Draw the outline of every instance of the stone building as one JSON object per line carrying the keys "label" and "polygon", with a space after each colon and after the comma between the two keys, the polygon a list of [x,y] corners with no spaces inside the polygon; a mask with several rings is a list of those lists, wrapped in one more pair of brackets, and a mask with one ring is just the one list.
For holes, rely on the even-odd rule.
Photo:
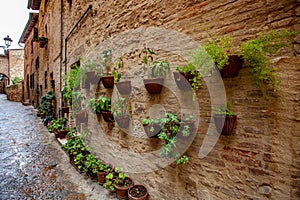
{"label": "stone building", "polygon": [[[299,50],[300,43],[299,35],[293,37],[293,48],[288,48],[278,57],[274,58],[274,64],[278,69],[284,101],[272,91],[265,97],[252,81],[249,67],[244,65],[237,77],[223,79],[227,99],[231,104],[231,108],[238,116],[237,126],[232,136],[222,135],[215,140],[214,135],[207,134],[212,125],[212,112],[211,105],[214,100],[208,88],[209,82],[204,82],[202,88],[196,92],[199,122],[196,136],[184,153],[190,159],[186,165],[171,164],[159,168],[160,161],[152,157],[148,161],[142,155],[158,150],[161,144],[160,140],[140,137],[133,126],[138,124],[140,118],[149,116],[153,110],[153,105],[162,105],[166,111],[180,114],[178,97],[172,94],[176,85],[171,83],[169,89],[163,88],[161,95],[149,95],[143,85],[139,84],[139,72],[141,65],[137,53],[146,44],[156,49],[159,58],[168,59],[173,66],[177,64],[179,52],[184,48],[188,49],[195,44],[201,45],[213,35],[233,37],[236,49],[242,42],[257,37],[260,32],[266,32],[285,28],[289,30],[300,30],[300,6],[298,1],[291,0],[281,1],[261,1],[233,0],[215,1],[211,0],[123,1],[71,0],[67,1],[51,0],[28,0],[28,6],[39,10],[38,21],[31,19],[24,30],[27,36],[20,39],[25,45],[25,58],[24,83],[25,87],[32,86],[25,90],[25,97],[33,102],[37,101],[33,93],[34,89],[39,90],[40,97],[50,90],[55,91],[56,112],[59,117],[62,104],[61,92],[65,82],[65,75],[70,69],[71,65],[82,59],[95,59],[98,63],[101,52],[106,49],[112,49],[113,55],[122,56],[125,64],[124,71],[132,72],[129,76],[134,84],[130,100],[132,120],[134,124],[129,130],[120,129],[116,124],[107,126],[102,118],[98,119],[89,113],[89,123],[81,126],[88,126],[89,133],[85,141],[91,146],[96,156],[119,167],[128,166],[127,159],[132,166],[126,169],[136,184],[144,184],[148,189],[151,199],[296,199],[300,197],[299,178],[300,168],[299,148],[300,126]],[[101,94],[108,96],[115,95],[116,90],[92,87],[90,91],[83,90],[84,95]],[[42,48],[34,40],[34,27],[40,36],[48,37],[48,43]],[[190,105],[196,102],[179,92],[184,102]],[[174,79],[169,75],[170,81],[174,83]]]}

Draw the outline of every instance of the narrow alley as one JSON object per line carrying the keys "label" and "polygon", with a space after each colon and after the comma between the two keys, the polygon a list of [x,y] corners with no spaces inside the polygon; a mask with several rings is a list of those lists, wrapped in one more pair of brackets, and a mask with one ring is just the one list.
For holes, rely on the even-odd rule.
{"label": "narrow alley", "polygon": [[106,200],[115,198],[110,196],[109,192],[99,186],[97,182],[90,179],[84,175],[77,172],[69,162],[69,159],[56,140],[54,134],[50,134],[42,124],[41,119],[35,116],[33,106],[24,107],[21,103],[11,102],[7,100],[5,95],[0,94],[0,181],[0,200],[21,199],[76,199],[101,199]]}

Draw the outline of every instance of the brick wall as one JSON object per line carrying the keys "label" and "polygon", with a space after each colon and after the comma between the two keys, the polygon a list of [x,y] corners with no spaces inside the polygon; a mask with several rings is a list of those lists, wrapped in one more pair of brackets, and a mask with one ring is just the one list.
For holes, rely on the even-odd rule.
{"label": "brick wall", "polygon": [[[187,165],[177,166],[173,164],[162,169],[147,173],[137,174],[130,174],[134,179],[135,183],[144,183],[149,190],[152,199],[221,199],[299,199],[299,141],[300,134],[299,119],[299,65],[299,36],[295,38],[294,49],[290,49],[277,58],[276,66],[279,70],[285,103],[274,94],[264,98],[252,81],[248,66],[244,66],[236,78],[224,79],[227,98],[238,117],[238,123],[234,136],[221,136],[211,152],[201,160],[198,155],[210,123],[211,114],[209,92],[205,83],[197,93],[200,110],[200,119],[198,131],[194,141],[185,153],[191,158]],[[102,51],[97,46],[104,44],[104,41],[127,30],[152,26],[174,30],[187,35],[199,44],[203,44],[210,34],[229,35],[233,37],[236,45],[243,41],[255,37],[258,33],[274,29],[287,28],[291,30],[300,30],[300,16],[299,2],[291,0],[281,1],[266,0],[262,1],[235,0],[217,1],[196,1],[180,0],[158,1],[152,0],[143,2],[134,0],[128,1],[86,1],[63,2],[63,37],[64,39],[91,3],[93,8],[77,27],[69,39],[67,45],[67,67],[78,60],[78,56],[97,54]],[[149,152],[158,148],[162,144],[157,140],[139,138],[134,135],[128,135],[115,126],[108,126],[102,119],[98,120],[91,115],[88,123],[96,126],[89,127],[90,134],[85,139],[93,148],[95,154],[108,162],[116,162],[123,157],[129,159],[131,154],[124,155],[119,152]],[[43,21],[40,19],[40,30],[47,24],[49,35],[48,47],[40,51],[42,70],[53,71],[56,82],[56,89],[59,88],[59,70],[65,71],[57,68],[60,64],[58,59],[60,47],[56,40],[60,35],[57,31],[59,1],[49,1]],[[178,101],[169,90],[164,90],[160,96],[150,97],[142,86],[135,87],[131,100],[132,111],[134,122],[148,115],[148,110],[152,104],[163,104],[167,110],[177,112]],[[137,49],[131,49],[130,42],[129,45],[121,48],[128,50],[124,55],[125,69],[128,71],[139,64],[137,57]],[[171,41],[166,38],[161,47],[175,48],[179,44],[186,44],[180,38]],[[158,53],[163,58],[167,58],[176,64],[176,55],[158,48]],[[133,37],[125,34],[124,41],[129,41],[143,45],[142,37]],[[149,35],[149,42],[160,41],[165,37],[158,35]],[[91,89],[110,96],[113,91],[95,87]],[[103,144],[99,132],[105,135],[110,140]],[[149,164],[148,162],[137,163],[137,170]],[[127,164],[117,163],[121,167]],[[122,45],[122,39],[117,44]]]}

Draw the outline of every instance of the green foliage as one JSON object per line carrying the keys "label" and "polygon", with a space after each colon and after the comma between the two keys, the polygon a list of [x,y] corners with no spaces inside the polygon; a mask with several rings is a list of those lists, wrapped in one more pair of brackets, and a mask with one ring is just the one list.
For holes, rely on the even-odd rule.
{"label": "green foliage", "polygon": [[178,157],[176,161],[177,165],[183,164],[187,164],[189,159],[188,157],[184,155],[185,156],[180,157],[180,154],[178,154],[174,157]]}
{"label": "green foliage", "polygon": [[101,58],[100,63],[101,61],[101,65],[104,69],[106,71],[102,73],[110,76],[112,68],[113,64],[112,59],[112,54],[111,50],[103,50],[101,54]]}
{"label": "green foliage", "polygon": [[140,57],[138,58],[142,58],[143,65],[144,69],[148,68],[153,61],[153,55],[155,55],[155,52],[151,49],[145,46],[147,45],[145,44],[143,49],[140,51],[138,56]]}
{"label": "green foliage", "polygon": [[165,76],[166,73],[168,68],[169,68],[169,63],[166,61],[157,61],[153,62],[150,66],[150,73],[152,77],[161,77]]}
{"label": "green foliage", "polygon": [[65,78],[66,84],[63,88],[62,90],[63,94],[63,101],[65,102],[70,101],[68,102],[72,102],[72,99],[75,86],[79,85],[79,81],[78,83],[77,77],[80,67],[78,66],[74,66],[74,68],[69,71],[66,75]]}
{"label": "green foliage", "polygon": [[117,83],[121,78],[122,77],[121,70],[124,66],[124,65],[123,61],[121,57],[119,57],[115,63],[115,66],[112,73],[114,77],[114,83]]}
{"label": "green foliage", "polygon": [[38,37],[37,42],[46,41],[48,41],[48,38],[47,38],[42,35],[41,37]]}
{"label": "green foliage", "polygon": [[280,49],[284,48],[291,44],[290,36],[294,35],[297,33],[286,30],[278,31],[273,30],[266,34],[260,33],[256,39],[249,40],[241,45],[240,49],[240,53],[243,57],[246,65],[251,67],[251,72],[254,83],[259,87],[265,95],[265,90],[263,87],[265,84],[272,88],[276,91],[280,91],[280,81],[278,75],[276,71],[277,69],[272,66],[272,62],[269,56],[278,54]]}
{"label": "green foliage", "polygon": [[87,101],[87,105],[91,107],[92,110],[98,113],[100,113],[100,111],[110,111],[111,109],[111,99],[103,96],[99,96],[98,98],[91,98],[91,99]]}
{"label": "green foliage", "polygon": [[114,104],[114,106],[112,110],[114,117],[121,116],[126,116],[128,114],[130,107],[129,109],[129,105],[125,98],[120,97]]}
{"label": "green foliage", "polygon": [[12,84],[16,84],[24,79],[20,77],[14,77],[12,80]]}
{"label": "green foliage", "polygon": [[226,106],[220,105],[222,106],[215,106],[214,109],[214,113],[218,115],[234,116],[235,114],[234,112],[230,110],[231,105],[230,104],[228,101]]}
{"label": "green foliage", "polygon": [[58,131],[65,130],[66,128],[67,123],[67,119],[63,118],[58,118],[60,119],[54,120],[51,121],[49,126],[47,126],[47,128],[49,131],[50,132],[54,132],[58,130]]}
{"label": "green foliage", "polygon": [[43,119],[45,120],[43,122],[47,121],[46,123],[50,122],[54,117],[55,115],[53,106],[52,102],[55,98],[55,94],[51,91],[49,91],[46,95],[42,96],[40,100],[40,104],[38,108],[39,112],[45,115],[45,118],[47,118],[47,120]]}
{"label": "green foliage", "polygon": [[228,54],[229,51],[232,46],[232,39],[230,36],[226,36],[226,37],[217,38],[217,39],[212,38],[206,42],[207,43],[203,46],[204,48],[214,61],[217,65],[219,69],[222,69],[228,62],[229,57]]}

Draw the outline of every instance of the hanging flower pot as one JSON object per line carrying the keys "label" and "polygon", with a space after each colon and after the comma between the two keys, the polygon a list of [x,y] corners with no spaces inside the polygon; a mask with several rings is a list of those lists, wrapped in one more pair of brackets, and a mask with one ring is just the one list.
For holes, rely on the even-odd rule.
{"label": "hanging flower pot", "polygon": [[157,137],[157,136],[160,132],[162,128],[163,127],[159,124],[153,124],[147,125],[143,124],[143,127],[146,134],[149,138],[152,138]]}
{"label": "hanging flower pot", "polygon": [[235,77],[237,76],[239,72],[242,67],[244,61],[242,57],[237,55],[230,55],[228,60],[229,64],[225,65],[222,69],[219,70],[222,78],[226,78]]}
{"label": "hanging flower pot", "polygon": [[144,80],[143,79],[145,87],[149,94],[160,94],[161,92],[164,80],[164,78],[149,78]]}
{"label": "hanging flower pot", "polygon": [[113,122],[114,121],[114,117],[111,111],[101,111],[102,116],[105,122]]}
{"label": "hanging flower pot", "polygon": [[184,91],[188,91],[192,90],[191,83],[188,81],[193,78],[193,75],[189,74],[191,75],[184,75],[184,73],[180,72],[173,72],[173,74],[176,84],[180,90]]}
{"label": "hanging flower pot", "polygon": [[90,83],[95,85],[99,83],[100,79],[100,77],[98,77],[96,73],[94,72],[96,71],[88,71],[87,74],[87,79],[89,82]]}
{"label": "hanging flower pot", "polygon": [[237,115],[230,116],[226,115],[219,115],[215,114],[214,116],[213,114],[215,124],[218,132],[222,134],[223,135],[228,135],[232,134],[233,131],[236,126],[237,122]]}
{"label": "hanging flower pot", "polygon": [[106,88],[113,88],[114,84],[114,76],[104,76],[101,78],[103,86]]}
{"label": "hanging flower pot", "polygon": [[83,111],[80,112],[76,114],[76,124],[79,125],[81,123],[86,123],[88,120],[87,114]]}
{"label": "hanging flower pot", "polygon": [[124,179],[122,184],[120,184],[114,183],[114,186],[116,190],[117,194],[117,198],[122,199],[128,199],[128,191],[130,187],[134,185],[134,184],[133,180],[129,177],[125,177],[125,179]]}
{"label": "hanging flower pot", "polygon": [[117,86],[118,92],[122,95],[127,95],[131,93],[131,81],[129,80],[127,81],[120,81],[116,83],[116,88]]}
{"label": "hanging flower pot", "polygon": [[120,128],[125,128],[125,129],[129,127],[130,119],[129,115],[125,115],[127,116],[116,116],[115,119],[116,122]]}
{"label": "hanging flower pot", "polygon": [[130,200],[145,200],[147,199],[149,195],[146,187],[142,185],[135,185],[130,188],[129,188],[128,192],[128,196]]}

